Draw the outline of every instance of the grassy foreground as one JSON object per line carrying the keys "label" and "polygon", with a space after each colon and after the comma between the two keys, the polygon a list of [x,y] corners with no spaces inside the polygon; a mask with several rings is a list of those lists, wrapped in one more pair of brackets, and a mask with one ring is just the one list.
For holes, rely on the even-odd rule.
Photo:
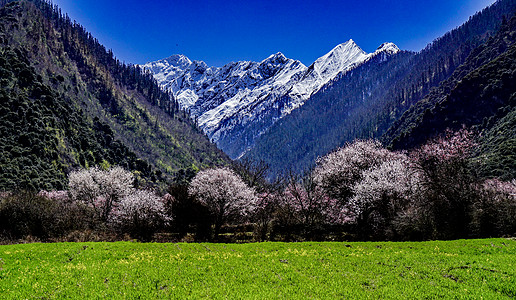
{"label": "grassy foreground", "polygon": [[248,298],[259,299],[282,298],[372,298],[408,299],[437,298],[507,299],[516,297],[516,241],[507,239],[448,241],[393,243],[389,242],[337,243],[333,242],[228,244],[147,244],[126,242],[108,243],[80,243],[34,244],[0,246],[0,298],[5,299],[37,298],[42,299],[67,298],[85,299],[102,298],[142,298],[226,298],[231,299]]}

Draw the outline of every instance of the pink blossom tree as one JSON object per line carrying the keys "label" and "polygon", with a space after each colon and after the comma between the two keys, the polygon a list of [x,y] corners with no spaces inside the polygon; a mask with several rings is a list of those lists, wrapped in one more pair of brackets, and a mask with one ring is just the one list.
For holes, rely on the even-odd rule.
{"label": "pink blossom tree", "polygon": [[448,130],[442,135],[440,135],[435,138],[428,141],[428,142],[412,153],[417,160],[421,162],[437,162],[459,160],[463,160],[469,156],[471,152],[477,145],[475,141],[475,136],[473,131],[464,128],[456,132]]}
{"label": "pink blossom tree", "polygon": [[254,190],[246,185],[239,176],[238,176],[231,170],[227,168],[218,168],[216,169],[208,169],[200,172],[193,178],[188,190],[189,194],[206,206],[215,217],[215,236],[219,233],[221,226],[226,222],[235,217],[246,217],[254,210],[257,202],[257,196]]}
{"label": "pink blossom tree", "polygon": [[471,158],[471,154],[476,145],[473,131],[466,129],[462,129],[456,132],[448,131],[443,135],[437,137],[411,152],[410,156],[413,160],[415,168],[422,174],[421,179],[422,192],[423,196],[417,204],[419,213],[425,216],[426,227],[429,231],[429,238],[458,238],[467,236],[471,219],[472,204],[478,200],[479,195],[477,187],[479,183],[474,162]]}
{"label": "pink blossom tree", "polygon": [[70,200],[69,197],[69,192],[65,190],[57,190],[59,191],[54,190],[50,191],[43,190],[38,193],[38,196],[44,197],[48,199],[60,202],[67,202]]}
{"label": "pink blossom tree", "polygon": [[472,229],[476,236],[481,237],[512,235],[516,234],[516,180],[508,181],[502,181],[498,179],[488,179],[478,186],[480,197],[473,205]]}
{"label": "pink blossom tree", "polygon": [[277,220],[278,214],[277,214],[281,199],[281,195],[280,191],[265,191],[267,192],[257,194],[258,198],[255,209],[253,213],[253,221],[255,222],[255,226],[254,235],[256,240],[261,241],[271,239],[271,230],[273,226],[275,220]]}
{"label": "pink blossom tree", "polygon": [[343,206],[336,200],[328,196],[320,186],[316,184],[310,172],[309,174],[302,178],[291,174],[287,184],[280,200],[280,204],[287,214],[292,223],[305,225],[309,227],[318,224],[343,224],[346,220],[346,212]]}

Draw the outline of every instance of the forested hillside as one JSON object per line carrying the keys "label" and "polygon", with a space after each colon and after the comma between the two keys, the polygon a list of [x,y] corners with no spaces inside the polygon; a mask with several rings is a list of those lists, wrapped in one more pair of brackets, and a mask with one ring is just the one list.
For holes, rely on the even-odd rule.
{"label": "forested hillside", "polygon": [[485,42],[499,30],[505,15],[511,17],[516,9],[516,0],[501,0],[473,16],[469,21],[436,40],[419,53],[400,52],[390,59],[372,67],[372,62],[361,66],[337,80],[330,86],[318,92],[302,107],[280,121],[258,140],[255,147],[248,152],[247,157],[263,160],[273,166],[275,173],[288,167],[298,171],[305,170],[313,164],[316,158],[356,138],[380,138],[403,113],[420,100],[444,80],[448,79],[459,66],[463,64],[472,51]]}
{"label": "forested hillside", "polygon": [[28,1],[0,1],[0,190],[27,189],[62,189],[66,181],[66,174],[78,167],[119,165],[134,171],[140,183],[156,181],[166,177],[183,168],[199,168],[227,163],[229,159],[204,136],[186,114],[168,94],[160,89],[151,75],[143,73],[139,68],[120,62],[80,25],[72,21],[57,8],[41,0]]}
{"label": "forested hillside", "polygon": [[516,178],[516,170],[516,131],[514,115],[516,103],[516,16],[508,21],[504,20],[503,24],[498,34],[472,52],[464,64],[459,67],[449,79],[445,81],[403,115],[386,133],[383,138],[386,144],[395,149],[406,149],[418,146],[433,136],[443,133],[447,129],[457,130],[464,126],[471,127],[481,134],[479,156],[485,162],[484,171],[485,175],[498,176],[507,179]]}

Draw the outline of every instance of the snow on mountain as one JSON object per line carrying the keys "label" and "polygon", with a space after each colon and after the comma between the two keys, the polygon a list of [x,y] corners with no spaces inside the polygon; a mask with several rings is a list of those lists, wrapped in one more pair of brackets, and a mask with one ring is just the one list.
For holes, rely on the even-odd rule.
{"label": "snow on mountain", "polygon": [[140,66],[151,71],[158,82],[163,88],[171,90],[181,107],[190,111],[191,116],[197,120],[200,127],[214,142],[232,158],[237,158],[254,144],[254,140],[269,128],[278,120],[304,104],[312,95],[337,76],[358,66],[373,57],[381,54],[385,58],[400,51],[393,43],[384,43],[373,53],[369,54],[363,51],[352,39],[339,45],[307,67],[299,61],[287,58],[281,53],[274,54],[260,62],[233,62],[219,68],[207,66],[203,61],[192,61],[182,55],[174,55],[168,58]]}
{"label": "snow on mountain", "polygon": [[293,99],[292,104],[288,112],[302,105],[311,95],[319,90],[323,86],[339,74],[345,72],[362,63],[372,55],[363,51],[351,38],[350,40],[337,46],[329,52],[315,61],[304,74],[303,79],[294,85],[289,95]]}
{"label": "snow on mountain", "polygon": [[158,83],[162,84],[165,82],[172,81],[179,74],[185,69],[193,63],[184,55],[173,55],[171,57],[154,62],[149,63],[145,65],[145,68],[151,71],[154,75],[158,82]]}

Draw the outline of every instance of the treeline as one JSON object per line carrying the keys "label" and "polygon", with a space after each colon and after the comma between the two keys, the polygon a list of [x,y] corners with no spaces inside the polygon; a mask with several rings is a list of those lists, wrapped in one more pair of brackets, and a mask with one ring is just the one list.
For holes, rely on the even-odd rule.
{"label": "treeline", "polygon": [[[70,59],[76,62],[80,72],[88,77],[96,77],[98,70],[92,66],[88,59],[90,56],[95,57],[99,64],[107,68],[110,75],[114,77],[117,83],[136,90],[141,93],[147,98],[149,102],[161,108],[172,116],[178,113],[182,113],[182,117],[186,118],[186,112],[180,110],[177,102],[169,92],[161,89],[150,72],[144,72],[138,66],[119,61],[114,55],[112,50],[108,50],[80,24],[73,22],[67,14],[63,14],[61,10],[57,5],[53,5],[51,1],[45,0],[1,0],[0,7],[4,7],[4,14],[9,14],[9,5],[16,7],[18,2],[24,2],[33,3],[42,14],[44,19],[39,26],[42,26],[42,32],[47,32],[47,38],[52,39],[53,29],[58,30],[61,34],[59,38],[63,45],[63,50]],[[37,28],[32,30],[37,33]],[[106,94],[110,91],[104,91]]]}
{"label": "treeline", "polygon": [[448,132],[409,152],[394,152],[384,148],[375,140],[357,140],[319,159],[314,169],[302,177],[290,172],[275,182],[266,181],[268,165],[246,161],[238,163],[232,167],[206,169],[197,173],[188,168],[177,173],[166,194],[159,196],[154,191],[135,188],[133,174],[119,167],[83,169],[70,173],[67,191],[28,193],[4,193],[0,202],[0,235],[5,242],[32,241],[62,241],[113,240],[134,238],[144,241],[209,241],[238,242],[261,241],[346,240],[414,240],[447,239],[511,236],[516,235],[516,182],[478,176],[480,161],[471,158],[476,146],[476,135],[470,130],[462,129],[456,132]]}

